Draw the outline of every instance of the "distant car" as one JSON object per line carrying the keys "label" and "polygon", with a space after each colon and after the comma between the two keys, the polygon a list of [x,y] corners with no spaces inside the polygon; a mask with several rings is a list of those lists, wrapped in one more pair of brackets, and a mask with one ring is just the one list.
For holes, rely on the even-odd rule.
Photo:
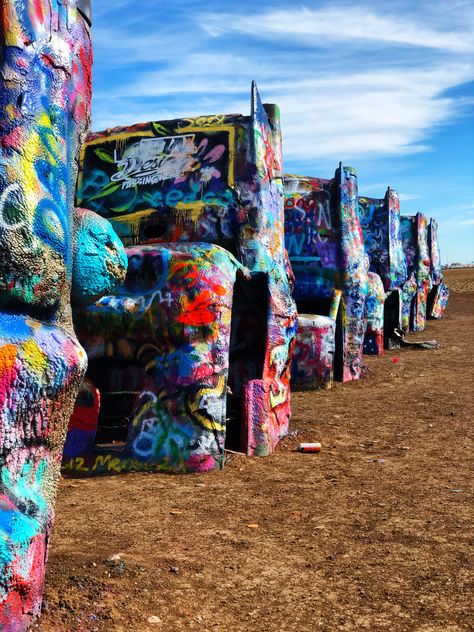
{"label": "distant car", "polygon": [[[362,359],[365,330],[365,303],[369,288],[367,256],[364,249],[357,208],[357,177],[354,168],[339,165],[332,180],[285,174],[285,240],[295,278],[294,295],[300,313],[306,315],[300,322],[293,364],[293,382],[303,387],[305,379],[310,384],[326,387],[330,386],[333,373],[336,380],[348,381],[360,378],[362,367]],[[321,350],[320,363],[313,357],[317,349]],[[310,336],[312,352],[303,349],[302,345],[308,347]],[[312,372],[305,364],[311,358]],[[334,359],[333,367],[328,366],[332,354]]]}

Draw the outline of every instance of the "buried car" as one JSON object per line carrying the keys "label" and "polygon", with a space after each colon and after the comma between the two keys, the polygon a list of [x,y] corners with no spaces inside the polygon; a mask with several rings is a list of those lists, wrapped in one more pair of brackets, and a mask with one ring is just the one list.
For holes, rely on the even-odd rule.
{"label": "buried car", "polygon": [[79,336],[90,357],[88,376],[100,391],[100,410],[94,442],[86,448],[71,440],[63,462],[64,471],[87,474],[135,470],[202,471],[223,465],[225,448],[261,455],[270,453],[288,430],[290,414],[290,363],[296,328],[296,307],[293,301],[283,233],[283,191],[279,108],[262,104],[256,84],[252,84],[251,115],[218,115],[156,122],[108,130],[90,135],[83,154],[77,194],[78,203],[109,219],[128,250],[129,270],[125,284],[117,294],[74,313]]}

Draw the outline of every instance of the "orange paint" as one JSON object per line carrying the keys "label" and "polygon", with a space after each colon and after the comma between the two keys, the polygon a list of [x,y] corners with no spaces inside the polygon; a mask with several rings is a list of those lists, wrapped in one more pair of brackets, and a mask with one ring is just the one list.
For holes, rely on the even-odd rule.
{"label": "orange paint", "polygon": [[16,347],[11,344],[7,344],[0,348],[0,376],[11,370],[13,368],[17,354]]}

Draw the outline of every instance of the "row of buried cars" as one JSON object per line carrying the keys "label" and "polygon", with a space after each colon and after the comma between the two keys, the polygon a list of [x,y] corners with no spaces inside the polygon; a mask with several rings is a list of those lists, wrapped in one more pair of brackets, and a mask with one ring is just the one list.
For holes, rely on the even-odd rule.
{"label": "row of buried cars", "polygon": [[[288,432],[290,416],[290,388],[309,389],[330,388],[334,380],[349,381],[361,377],[364,354],[378,354],[399,344],[400,331],[422,331],[428,317],[440,318],[449,296],[441,271],[436,221],[420,213],[412,217],[401,216],[398,193],[389,188],[382,199],[359,196],[355,169],[340,165],[331,179],[283,175],[279,108],[262,103],[253,83],[250,116],[218,115],[156,122],[106,130],[89,136],[82,155],[77,191],[77,206],[94,211],[109,221],[125,248],[128,264],[127,278],[117,291],[89,305],[76,300],[74,314],[75,330],[89,357],[88,373],[71,419],[63,460],[63,472],[76,475],[141,471],[201,472],[223,466],[227,449],[254,455],[268,455]],[[107,229],[91,243],[90,264],[83,262],[82,274],[94,274],[89,265],[117,266],[119,254]]]}

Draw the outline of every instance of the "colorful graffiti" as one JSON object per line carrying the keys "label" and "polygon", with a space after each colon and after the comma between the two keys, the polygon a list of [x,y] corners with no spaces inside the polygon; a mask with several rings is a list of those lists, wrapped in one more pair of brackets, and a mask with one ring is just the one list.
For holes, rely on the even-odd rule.
{"label": "colorful graffiti", "polygon": [[430,306],[429,317],[436,319],[441,319],[447,306],[449,298],[449,288],[442,282],[433,288],[434,294],[432,298],[432,302]]}
{"label": "colorful graffiti", "polygon": [[[100,391],[102,401],[97,440],[112,406],[111,393],[121,393],[115,423],[126,435],[125,452],[132,457],[125,464],[137,459],[169,470],[194,471],[221,465],[224,445],[253,454],[268,454],[288,431],[290,412],[289,382],[291,350],[296,332],[296,308],[291,296],[290,281],[283,236],[283,190],[281,168],[281,137],[278,107],[262,104],[255,84],[252,85],[251,116],[227,115],[156,122],[92,134],[84,148],[77,194],[78,203],[109,218],[123,242],[140,250],[128,249],[129,271],[124,290],[110,299],[109,310],[114,302],[121,306],[112,315],[93,306],[76,319],[79,333],[91,360],[89,375]],[[118,330],[117,319],[129,323],[130,333],[121,335],[123,347],[129,350],[145,343],[138,324],[142,320],[137,311],[127,317],[125,306],[152,291],[157,294],[147,310],[152,313],[176,304],[169,318],[178,319],[167,327],[181,327],[183,300],[180,295],[190,287],[189,276],[182,277],[182,289],[177,281],[160,288],[156,278],[142,273],[130,294],[128,289],[136,266],[149,274],[151,266],[142,262],[145,244],[158,250],[155,259],[177,258],[181,248],[187,247],[188,264],[201,295],[189,299],[188,311],[195,308],[199,317],[213,314],[219,347],[230,356],[218,361],[219,372],[199,390],[196,376],[201,370],[192,363],[181,366],[179,380],[168,363],[168,329],[146,333],[161,370],[147,379],[144,357],[122,352],[122,346],[110,346],[108,329]],[[173,398],[200,398],[211,406],[209,435],[195,421],[196,411],[188,406],[173,417],[179,420],[180,434],[169,420],[169,412],[158,412],[162,400],[168,402],[166,393],[173,393]],[[159,448],[143,457],[130,450],[131,436],[126,427],[130,418],[130,430],[148,427],[150,414],[156,418],[156,431],[163,440]],[[222,281],[233,327],[228,331],[228,316],[216,319],[214,302],[224,310],[205,262],[215,257],[228,278]],[[209,364],[202,354],[211,342],[202,342],[199,336],[188,341],[187,357],[195,356],[195,363]],[[109,347],[109,382],[97,382],[95,366],[99,366]],[[93,340],[80,325],[92,317],[96,334]],[[236,269],[245,269],[249,279],[235,278]],[[95,455],[83,455],[89,472]],[[70,460],[64,468],[79,471]],[[192,397],[187,392],[188,387],[196,391]],[[128,322],[136,318],[136,327]]]}
{"label": "colorful graffiti", "polygon": [[[72,212],[79,148],[90,121],[90,66],[92,65],[88,25],[73,4],[4,2],[1,14],[3,37],[3,96],[0,116],[2,121],[0,265],[1,304],[4,313],[0,314],[0,626],[2,630],[25,630],[40,611],[48,538],[54,520],[54,498],[68,419],[86,367],[86,354],[73,335],[68,298],[81,296],[86,302],[112,288],[124,277],[122,244],[114,243],[110,226],[105,226],[103,219]],[[84,235],[97,232],[98,226],[107,237],[98,262],[85,251]],[[87,275],[81,276],[84,261],[96,261],[96,270],[89,266]]]}
{"label": "colorful graffiti", "polygon": [[365,301],[369,290],[368,273],[369,263],[364,247],[363,237],[358,215],[358,195],[356,170],[351,167],[340,167],[338,172],[340,180],[339,185],[341,192],[341,210],[342,224],[341,237],[343,260],[343,305],[342,330],[344,354],[343,369],[343,380],[346,381],[360,378],[362,370],[363,343],[365,335],[364,317],[365,313]]}
{"label": "colorful graffiti", "polygon": [[335,290],[329,316],[307,315],[299,314],[296,342],[294,350],[291,374],[291,381],[292,387],[302,390],[327,389],[331,388],[333,384],[336,329],[336,324],[341,296],[341,291]]}
{"label": "colorful graffiti", "polygon": [[430,261],[430,274],[433,285],[439,285],[443,279],[439,241],[438,236],[438,222],[433,218],[431,218],[428,225],[428,245]]}
{"label": "colorful graffiti", "polygon": [[438,235],[438,225],[436,220],[431,217],[428,227],[428,243],[430,259],[430,275],[432,287],[428,296],[427,314],[431,318],[440,319],[445,311],[449,297],[449,290],[443,282],[443,276],[441,266],[441,259]]}
{"label": "colorful graffiti", "polygon": [[[71,212],[77,168],[75,158],[78,137],[87,130],[91,85],[90,77],[91,47],[84,20],[79,16],[73,3],[52,3],[41,0],[31,3],[10,1],[3,2],[1,12],[4,52],[2,62],[3,69],[2,102],[0,114],[2,130],[1,149],[3,159],[0,177],[0,227],[3,235],[0,244],[0,276],[1,304],[15,304],[40,317],[50,317],[60,305],[71,275]],[[22,247],[17,247],[21,235]]]}
{"label": "colorful graffiti", "polygon": [[[384,198],[359,197],[359,215],[361,223],[366,251],[369,258],[370,272],[379,275],[386,293],[385,297],[390,300],[385,301],[385,313],[383,317],[384,329],[384,346],[388,348],[399,347],[394,331],[402,326],[400,305],[401,303],[400,292],[407,278],[407,264],[402,242],[400,222],[400,205],[398,193],[389,187]],[[375,343],[373,332],[367,332],[367,339],[364,349],[365,353],[381,353],[380,341]],[[369,312],[366,316],[367,326],[372,327],[369,323],[373,319],[375,312],[380,313],[381,309],[380,303],[376,307],[373,301],[369,301]],[[382,293],[379,289],[371,292],[372,296],[378,296],[382,301]],[[377,317],[378,321],[378,327],[381,319]]]}
{"label": "colorful graffiti", "polygon": [[358,203],[359,207],[359,213],[363,234],[365,247],[370,263],[370,271],[378,274],[382,280],[386,292],[400,288],[406,280],[407,274],[407,268],[400,230],[400,206],[398,193],[389,187],[384,198],[377,198],[359,197]]}
{"label": "colorful graffiti", "polygon": [[421,331],[425,329],[426,323],[428,296],[432,286],[430,275],[430,261],[428,241],[428,222],[426,216],[420,212],[413,216],[401,216],[401,224],[402,240],[407,262],[407,270],[408,278],[402,289],[403,306],[402,311],[402,325],[404,330]]}
{"label": "colorful graffiti", "polygon": [[[328,315],[334,290],[340,290],[342,294],[341,308],[342,318],[341,343],[336,346],[335,369],[336,378],[345,381],[360,378],[364,331],[364,313],[365,297],[368,291],[367,260],[364,250],[362,234],[357,212],[357,177],[352,167],[339,167],[333,180],[329,180],[289,175],[285,176],[285,240],[295,277],[294,294],[299,310],[307,314]],[[300,372],[294,369],[295,376]]]}
{"label": "colorful graffiti", "polygon": [[294,296],[297,303],[307,300],[327,300],[331,298],[335,287],[342,286],[342,266],[340,248],[340,227],[337,215],[337,203],[332,200],[338,194],[331,180],[285,175],[285,241],[291,264],[295,277]]}
{"label": "colorful graffiti", "polygon": [[235,143],[235,128],[232,117],[223,117],[220,123],[203,127],[189,119],[145,124],[90,135],[83,157],[77,194],[77,201],[110,220],[125,245],[154,243],[161,238],[162,242],[210,240],[221,243],[235,239],[235,217],[238,206],[233,186],[235,166],[232,150]]}
{"label": "colorful graffiti", "polygon": [[384,330],[385,302],[386,296],[381,278],[378,274],[369,271],[368,276],[369,288],[365,304],[365,312],[364,316],[365,320],[364,353],[372,355],[382,355],[384,351]]}
{"label": "colorful graffiti", "polygon": [[402,311],[402,329],[406,332],[413,328],[414,312],[414,301],[417,290],[416,268],[417,258],[417,234],[414,216],[401,216],[400,223],[402,242],[407,264],[407,279],[401,289]]}
{"label": "colorful graffiti", "polygon": [[66,424],[86,366],[86,354],[72,335],[57,325],[44,324],[25,315],[4,314],[0,315],[0,376],[1,433],[0,442],[1,469],[0,492],[0,626],[2,630],[26,630],[33,616],[38,615],[41,607],[43,581],[48,539],[54,518],[54,500]]}
{"label": "colorful graffiti", "polygon": [[73,202],[80,145],[89,125],[91,53],[89,26],[74,2],[4,0],[0,9],[2,57],[0,117],[0,545],[0,628],[6,632],[26,630],[40,610],[48,540],[54,519],[54,503],[66,426],[86,365],[86,355],[73,334],[69,305],[73,268]]}
{"label": "colorful graffiti", "polygon": [[142,462],[161,470],[176,471],[204,471],[221,465],[223,461],[226,421],[226,395],[228,384],[229,354],[234,286],[237,272],[243,268],[224,250],[211,244],[176,244],[172,245],[138,246],[127,250],[129,266],[125,284],[113,295],[104,297],[93,305],[75,312],[76,326],[90,358],[89,376],[95,386],[111,403],[110,407],[120,416],[120,400],[125,392],[133,395],[129,426],[125,428],[124,444],[111,452],[91,445],[91,440],[97,431],[96,396],[94,388],[89,385],[88,410],[77,411],[70,425],[70,432],[80,433],[80,437],[69,436],[65,458],[65,471],[98,473],[106,470],[116,457],[136,469],[135,462]]}

